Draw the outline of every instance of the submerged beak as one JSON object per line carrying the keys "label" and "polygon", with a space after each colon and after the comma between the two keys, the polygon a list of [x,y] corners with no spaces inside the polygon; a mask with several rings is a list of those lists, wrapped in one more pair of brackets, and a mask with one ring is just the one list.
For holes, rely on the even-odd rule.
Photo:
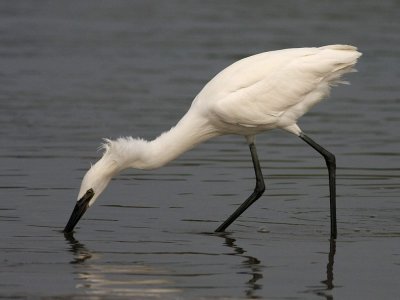
{"label": "submerged beak", "polygon": [[90,200],[94,197],[94,193],[93,189],[89,189],[85,194],[76,204],[68,222],[64,229],[64,233],[71,233],[78,222],[86,211],[88,209]]}

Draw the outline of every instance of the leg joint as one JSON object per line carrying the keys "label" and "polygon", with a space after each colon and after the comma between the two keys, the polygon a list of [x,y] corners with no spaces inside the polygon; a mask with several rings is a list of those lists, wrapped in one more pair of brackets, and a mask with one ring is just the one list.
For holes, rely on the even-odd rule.
{"label": "leg joint", "polygon": [[335,155],[327,151],[326,152],[324,156],[326,162],[329,167],[329,165],[332,166],[336,166],[336,159]]}
{"label": "leg joint", "polygon": [[266,188],[265,189],[265,184],[263,180],[259,180],[261,181],[257,181],[256,186],[254,190],[254,192],[256,192],[258,194],[262,195],[264,192]]}

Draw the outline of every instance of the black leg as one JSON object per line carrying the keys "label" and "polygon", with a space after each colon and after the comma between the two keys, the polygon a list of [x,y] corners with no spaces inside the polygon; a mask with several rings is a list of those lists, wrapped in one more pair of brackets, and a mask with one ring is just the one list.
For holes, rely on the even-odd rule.
{"label": "black leg", "polygon": [[216,232],[222,232],[233,222],[249,207],[262,195],[265,190],[265,185],[261,169],[256,150],[255,144],[251,143],[249,146],[251,153],[254,168],[256,177],[256,186],[253,193],[249,197],[226,221],[216,229]]}
{"label": "black leg", "polygon": [[304,140],[308,144],[322,155],[325,159],[329,174],[329,178],[330,200],[330,210],[331,232],[331,238],[336,239],[337,237],[337,233],[336,210],[336,184],[335,179],[336,175],[336,160],[334,155],[322,147],[306,135],[304,133],[300,133],[300,138]]}

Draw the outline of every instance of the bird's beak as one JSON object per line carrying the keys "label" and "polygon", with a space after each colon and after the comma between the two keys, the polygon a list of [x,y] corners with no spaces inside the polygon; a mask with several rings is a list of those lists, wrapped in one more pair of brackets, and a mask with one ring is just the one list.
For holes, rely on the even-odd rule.
{"label": "bird's beak", "polygon": [[68,222],[64,229],[64,233],[71,233],[78,222],[86,211],[88,209],[90,200],[94,197],[94,193],[93,189],[89,189],[85,194],[76,204]]}

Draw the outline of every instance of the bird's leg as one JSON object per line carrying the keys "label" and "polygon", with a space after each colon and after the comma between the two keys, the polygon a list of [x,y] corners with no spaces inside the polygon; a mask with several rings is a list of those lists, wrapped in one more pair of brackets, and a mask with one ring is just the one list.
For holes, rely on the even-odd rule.
{"label": "bird's leg", "polygon": [[329,176],[330,202],[330,211],[331,233],[331,238],[336,239],[337,237],[336,207],[336,161],[335,156],[331,153],[318,144],[305,134],[301,132],[299,137],[303,140],[322,155],[325,159],[328,170]]}
{"label": "bird's leg", "polygon": [[252,158],[254,168],[256,177],[256,185],[254,191],[242,205],[221,225],[216,229],[216,232],[222,232],[233,222],[249,207],[262,195],[265,190],[265,185],[260,165],[254,142],[249,145]]}

